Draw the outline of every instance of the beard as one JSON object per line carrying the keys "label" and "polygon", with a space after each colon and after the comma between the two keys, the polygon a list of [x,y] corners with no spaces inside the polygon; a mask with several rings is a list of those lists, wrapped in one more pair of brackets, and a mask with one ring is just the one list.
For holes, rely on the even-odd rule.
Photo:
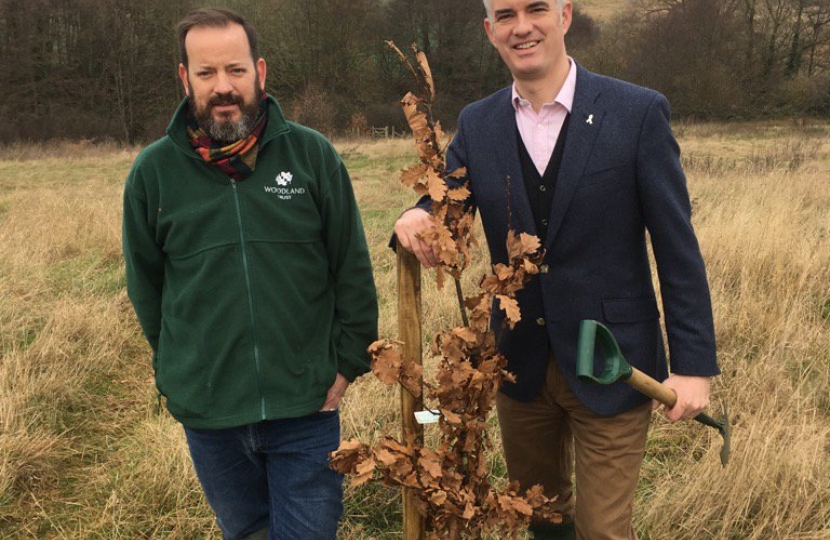
{"label": "beard", "polygon": [[[241,95],[234,93],[214,94],[203,107],[198,104],[192,95],[188,96],[188,102],[191,113],[201,128],[209,134],[212,140],[223,142],[234,142],[245,138],[252,133],[255,126],[264,92],[260,87],[257,76],[254,99],[247,103]],[[240,108],[240,118],[236,121],[232,121],[228,118],[218,120],[213,117],[212,110],[213,106],[236,105]]]}

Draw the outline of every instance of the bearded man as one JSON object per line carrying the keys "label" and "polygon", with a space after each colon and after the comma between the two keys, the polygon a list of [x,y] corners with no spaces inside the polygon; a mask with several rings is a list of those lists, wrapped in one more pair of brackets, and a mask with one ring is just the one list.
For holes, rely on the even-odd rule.
{"label": "bearded man", "polygon": [[187,96],[176,111],[164,137],[142,150],[130,171],[124,193],[123,246],[129,295],[152,352],[156,385],[172,416],[182,424],[198,478],[226,539],[334,539],[342,509],[342,478],[328,468],[328,454],[340,445],[339,405],[349,383],[370,368],[366,348],[377,337],[377,299],[366,241],[347,170],[331,144],[313,130],[285,120],[277,101],[265,93],[266,61],[258,55],[255,29],[239,15],[223,9],[201,9],[190,14],[177,26],[181,59],[178,72]]}

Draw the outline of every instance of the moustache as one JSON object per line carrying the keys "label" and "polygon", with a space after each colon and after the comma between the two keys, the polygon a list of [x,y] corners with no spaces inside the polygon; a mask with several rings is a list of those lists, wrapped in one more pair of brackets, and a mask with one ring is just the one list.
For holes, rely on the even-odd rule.
{"label": "moustache", "polygon": [[231,93],[225,94],[218,94],[210,98],[207,104],[209,107],[218,106],[235,105],[242,106],[244,103],[243,99],[239,96]]}

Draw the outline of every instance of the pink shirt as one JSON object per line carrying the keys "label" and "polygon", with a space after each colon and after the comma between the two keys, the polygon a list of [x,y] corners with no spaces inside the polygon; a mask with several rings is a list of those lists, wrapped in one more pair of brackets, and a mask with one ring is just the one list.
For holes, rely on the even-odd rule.
{"label": "pink shirt", "polygon": [[516,119],[518,130],[523,142],[539,173],[543,176],[565,119],[572,108],[574,98],[576,82],[576,63],[569,57],[570,67],[569,72],[563,85],[553,103],[545,103],[537,114],[534,110],[530,102],[519,95],[514,81],[512,92],[512,101],[516,114]]}

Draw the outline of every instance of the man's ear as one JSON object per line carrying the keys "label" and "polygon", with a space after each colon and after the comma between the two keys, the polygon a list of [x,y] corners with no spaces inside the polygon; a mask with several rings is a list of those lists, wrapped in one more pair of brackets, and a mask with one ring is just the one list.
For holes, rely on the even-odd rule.
{"label": "man's ear", "polygon": [[563,34],[567,34],[568,31],[573,19],[573,6],[571,2],[567,2],[563,7],[562,11],[561,24],[562,24]]}
{"label": "man's ear", "polygon": [[267,71],[266,63],[263,58],[259,58],[256,63],[256,68],[260,83],[261,90],[265,91],[265,83]]}
{"label": "man's ear", "polygon": [[187,95],[190,96],[190,91],[186,67],[181,63],[179,64],[178,73],[179,77],[183,85],[184,90]]}
{"label": "man's ear", "polygon": [[492,45],[495,47],[496,45],[491,23],[489,17],[485,17],[484,22],[483,21],[485,31],[488,38]]}

